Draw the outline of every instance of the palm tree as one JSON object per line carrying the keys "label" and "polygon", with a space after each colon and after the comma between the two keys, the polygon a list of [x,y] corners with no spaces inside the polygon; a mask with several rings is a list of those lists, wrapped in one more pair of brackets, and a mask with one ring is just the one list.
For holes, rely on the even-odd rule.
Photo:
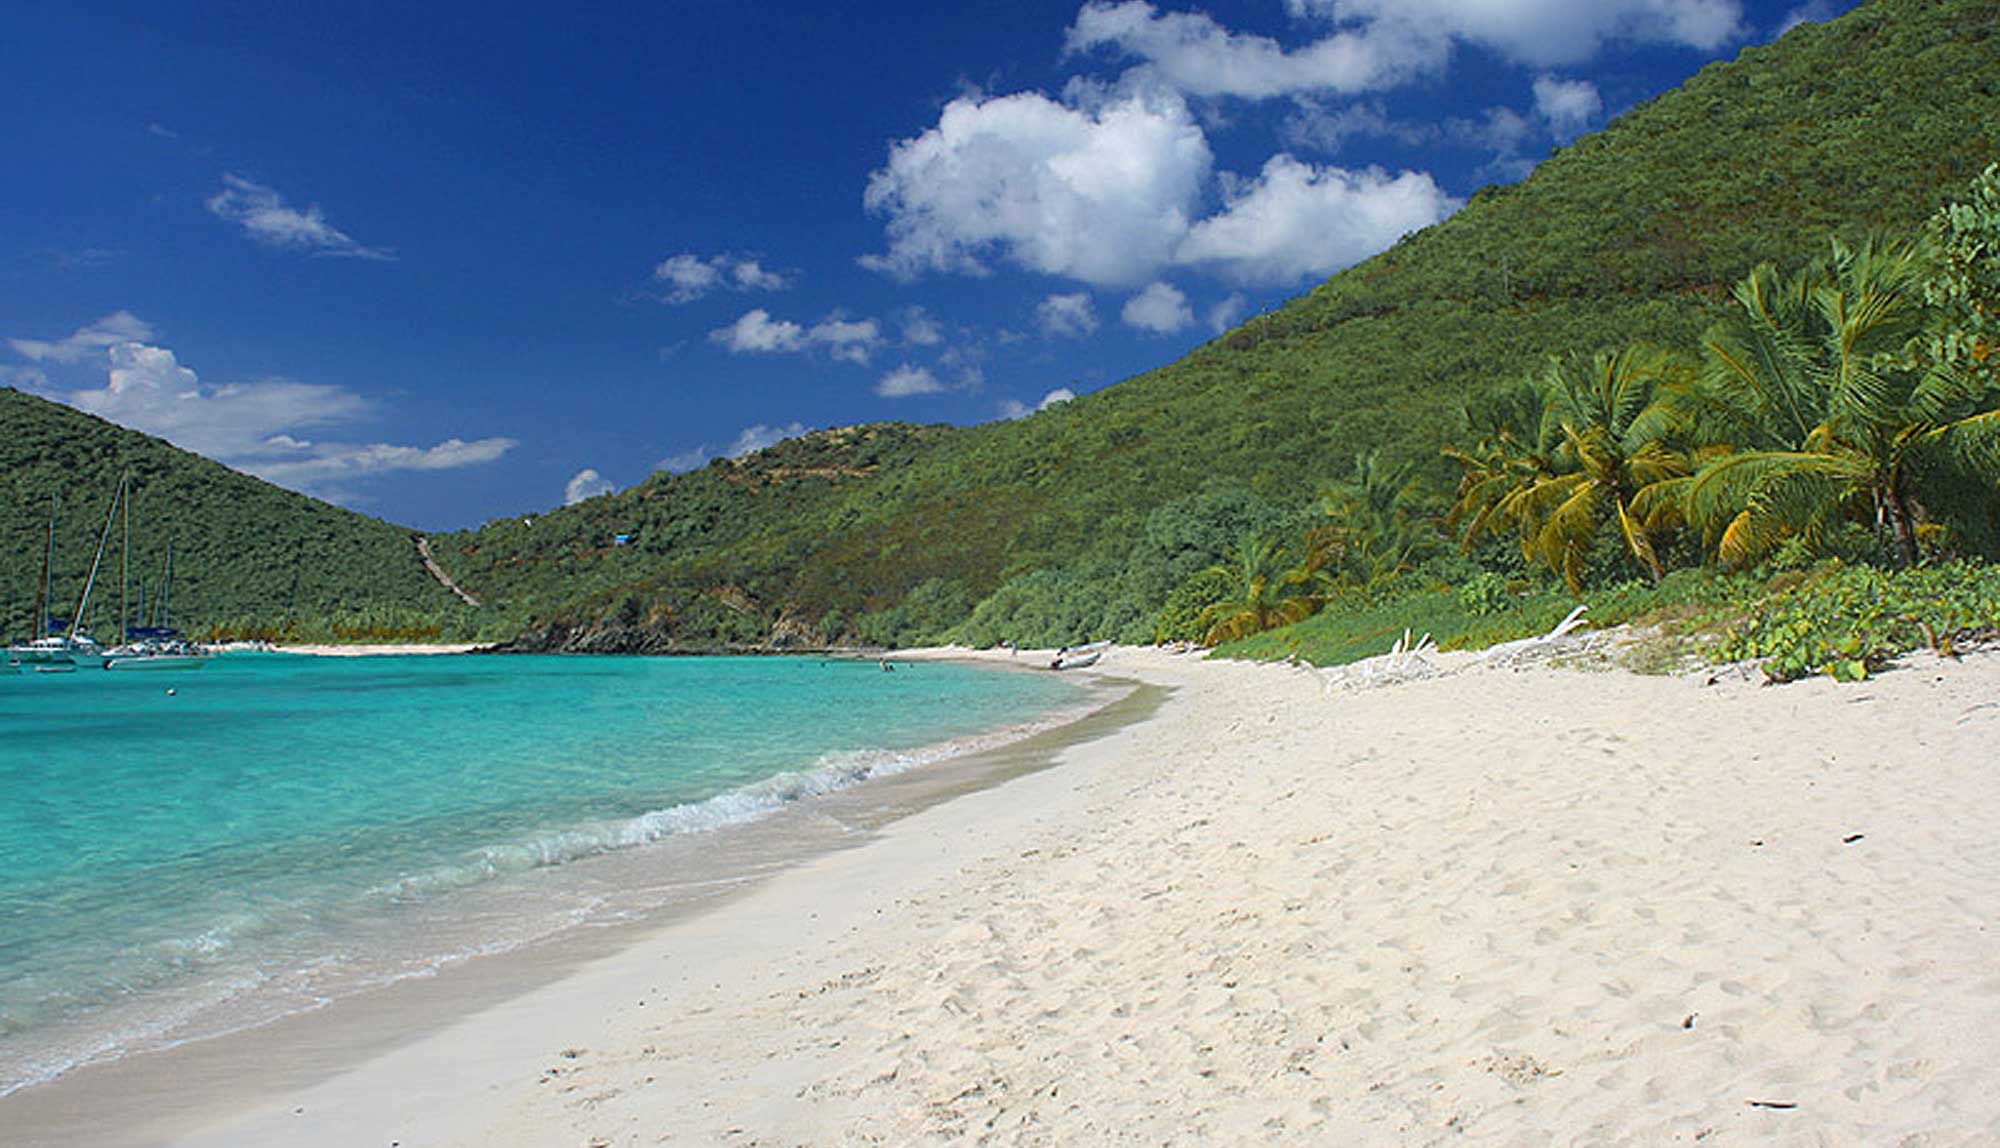
{"label": "palm tree", "polygon": [[1319,506],[1328,521],[1307,534],[1308,572],[1324,572],[1335,593],[1342,586],[1367,588],[1406,571],[1436,544],[1435,533],[1415,512],[1417,466],[1412,462],[1392,466],[1377,449],[1356,455],[1351,479],[1323,490]]}
{"label": "palm tree", "polygon": [[1525,556],[1562,574],[1573,592],[1579,589],[1591,548],[1602,529],[1615,521],[1624,547],[1657,582],[1664,574],[1655,538],[1672,516],[1634,503],[1652,486],[1685,477],[1694,468],[1691,453],[1676,444],[1672,397],[1687,389],[1690,381],[1681,361],[1658,350],[1636,347],[1617,352],[1554,359],[1538,383],[1543,410],[1534,451],[1500,443],[1483,455],[1456,454],[1467,470],[1454,516],[1473,518],[1468,533],[1513,525],[1519,532]]}
{"label": "palm tree", "polygon": [[1444,524],[1448,530],[1464,529],[1460,549],[1469,553],[1478,540],[1498,525],[1496,519],[1509,496],[1553,474],[1549,459],[1536,448],[1537,428],[1541,420],[1542,400],[1538,381],[1530,376],[1498,389],[1465,406],[1464,418],[1469,434],[1479,436],[1470,450],[1447,446],[1441,453],[1461,466],[1462,474]]}
{"label": "palm tree", "polygon": [[1231,596],[1202,610],[1196,625],[1204,632],[1203,644],[1212,646],[1300,620],[1316,612],[1323,599],[1312,591],[1319,571],[1311,564],[1287,570],[1281,548],[1273,539],[1252,533],[1229,550],[1227,563],[1210,569],[1230,576],[1235,584]]}
{"label": "palm tree", "polygon": [[1869,521],[1886,536],[1894,560],[1907,567],[1920,561],[1919,528],[1930,516],[1979,513],[1991,508],[1991,485],[1983,485],[1982,507],[1966,506],[1965,484],[1948,481],[1949,472],[1969,470],[1986,479],[2000,473],[2000,414],[1979,382],[1918,353],[1933,318],[1920,297],[1925,263],[1913,243],[1873,241],[1854,248],[1835,240],[1830,258],[1788,277],[1762,266],[1734,290],[1740,312],[1707,336],[1708,366],[1703,388],[1718,422],[1734,422],[1742,449],[1705,463],[1685,486],[1685,511],[1728,567],[1755,561],[1791,537],[1816,547],[1828,526],[1846,517]]}

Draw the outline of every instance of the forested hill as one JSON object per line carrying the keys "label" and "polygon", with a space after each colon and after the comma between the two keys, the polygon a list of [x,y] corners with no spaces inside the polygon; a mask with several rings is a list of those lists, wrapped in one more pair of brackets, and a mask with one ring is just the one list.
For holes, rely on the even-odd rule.
{"label": "forested hill", "polygon": [[1353,478],[1358,455],[1425,468],[1441,503],[1455,476],[1438,447],[1465,438],[1464,403],[1560,354],[1651,341],[1686,347],[1723,311],[1731,284],[1763,260],[1790,266],[1825,252],[1828,237],[1885,229],[1908,235],[2000,153],[2000,0],[1876,0],[1715,66],[1550,158],[1523,184],[1480,191],[1460,213],[1162,368],[1018,421],[964,428],[886,424],[819,432],[684,475],[659,475],[620,493],[431,540],[439,562],[485,606],[462,606],[424,574],[407,531],[278,489],[76,412],[10,391],[0,393],[1,628],[24,632],[51,491],[64,499],[55,574],[60,598],[76,594],[119,472],[129,466],[135,486],[134,567],[154,579],[169,535],[176,545],[176,615],[193,629],[502,636],[525,632],[526,648],[650,650],[849,639],[1147,637],[1167,596],[1250,529],[1294,530],[1326,486]]}
{"label": "forested hill", "polygon": [[1914,227],[2000,154],[2000,10],[1994,0],[1876,0],[1829,24],[1808,25],[1701,73],[1549,159],[1525,183],[1482,191],[1457,215],[1165,367],[1023,420],[962,429],[888,426],[821,435],[535,518],[502,522],[440,541],[448,565],[475,592],[512,604],[542,644],[583,648],[647,648],[814,633],[884,639],[935,636],[999,591],[986,612],[1019,624],[1141,637],[1169,588],[1259,505],[1305,506],[1323,484],[1349,477],[1361,451],[1422,461],[1449,483],[1437,448],[1462,431],[1460,404],[1483,387],[1520,376],[1552,354],[1650,340],[1687,346],[1720,311],[1730,284],[1762,260],[1790,264],[1824,252],[1828,235]]}
{"label": "forested hill", "polygon": [[[51,613],[68,618],[75,610],[121,474],[131,474],[131,540],[127,600],[136,616],[141,583],[149,600],[156,601],[170,541],[174,551],[172,602],[173,623],[191,634],[418,637],[467,630],[473,623],[465,609],[425,573],[408,530],[264,483],[154,438],[10,388],[0,390],[0,635],[17,640],[31,635],[52,495],[58,503]],[[123,523],[113,530],[107,558],[84,622],[91,633],[106,641],[116,635]]]}

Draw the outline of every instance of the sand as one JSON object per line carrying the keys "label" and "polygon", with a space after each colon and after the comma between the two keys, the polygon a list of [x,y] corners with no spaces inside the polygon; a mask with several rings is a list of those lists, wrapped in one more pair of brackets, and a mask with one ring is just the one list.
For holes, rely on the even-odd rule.
{"label": "sand", "polygon": [[443,655],[468,653],[481,647],[476,643],[347,643],[343,644],[288,644],[271,647],[274,652],[317,656],[348,657],[396,655]]}
{"label": "sand", "polygon": [[[173,1142],[194,1145],[1265,1145],[1989,1145],[2000,1135],[2000,656],[1912,664],[1859,686],[1494,668],[1359,692],[1330,692],[1312,671],[1119,649],[1100,668],[1175,689],[1151,719],[1065,752],[1057,767],[944,803],[890,826],[877,840],[782,873],[723,906],[653,932],[608,958],[311,1085],[270,1096],[237,1096]],[[114,1139],[80,1127],[71,1145]]]}

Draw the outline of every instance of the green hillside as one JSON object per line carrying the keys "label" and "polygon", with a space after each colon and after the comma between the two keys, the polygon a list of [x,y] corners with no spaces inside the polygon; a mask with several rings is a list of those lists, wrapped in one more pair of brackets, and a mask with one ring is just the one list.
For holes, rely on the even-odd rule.
{"label": "green hillside", "polygon": [[2000,4],[1991,0],[1877,0],[1830,24],[1808,25],[1698,75],[1549,159],[1523,184],[1481,191],[1461,213],[1170,365],[1024,420],[961,429],[884,426],[822,434],[527,520],[508,520],[439,541],[446,563],[464,583],[535,627],[529,644],[651,649],[770,638],[934,636],[986,600],[984,615],[1021,627],[1141,636],[1178,578],[1212,560],[1244,518],[1302,507],[1370,450],[1429,469],[1441,494],[1454,476],[1437,449],[1465,432],[1460,406],[1478,391],[1529,372],[1553,353],[1649,341],[1686,346],[1721,313],[1730,285],[1762,260],[1789,266],[1824,252],[1828,236],[1914,228],[2000,153]]}
{"label": "green hillside", "polygon": [[[176,545],[176,619],[195,632],[326,636],[515,636],[528,648],[660,650],[859,639],[1149,637],[1170,595],[1251,530],[1296,538],[1313,522],[1322,490],[1353,478],[1364,454],[1378,476],[1414,466],[1440,512],[1459,473],[1438,448],[1472,440],[1465,404],[1540,367],[1550,355],[1651,342],[1686,348],[1728,308],[1730,287],[1763,260],[1790,268],[1877,228],[1908,235],[2000,153],[2000,0],[1872,0],[1846,16],[1743,52],[1550,158],[1523,184],[1481,191],[1461,213],[1165,366],[1024,420],[966,428],[888,424],[824,431],[683,475],[658,475],[625,492],[433,539],[438,560],[486,605],[464,607],[424,574],[408,531],[278,489],[88,416],[13,391],[0,392],[0,630],[26,633],[50,494],[63,500],[55,569],[59,614],[74,601],[119,473],[130,468],[136,493],[133,572],[154,583],[170,536]],[[114,629],[115,578],[87,621],[102,634]]]}
{"label": "green hillside", "polygon": [[[29,636],[52,496],[58,500],[52,614],[68,617],[79,599],[121,472],[131,474],[131,547],[128,601],[136,607],[141,582],[148,597],[157,595],[170,541],[174,550],[172,621],[186,632],[317,637],[462,633],[472,624],[470,613],[424,572],[409,531],[251,478],[159,440],[10,388],[0,392],[0,637]],[[114,530],[110,552],[85,621],[90,632],[105,640],[117,631],[120,530]]]}

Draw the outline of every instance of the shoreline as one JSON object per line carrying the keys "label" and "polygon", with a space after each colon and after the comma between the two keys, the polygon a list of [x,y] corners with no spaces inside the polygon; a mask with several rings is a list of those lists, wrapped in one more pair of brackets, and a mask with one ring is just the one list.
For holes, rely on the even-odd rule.
{"label": "shoreline", "polygon": [[271,652],[306,656],[345,657],[408,655],[415,656],[444,656],[473,653],[485,647],[479,643],[358,643],[352,644],[312,643],[277,645],[270,647]]}
{"label": "shoreline", "polygon": [[638,911],[622,910],[510,948],[450,959],[427,974],[405,976],[323,1001],[319,1006],[217,1033],[207,1033],[74,1066],[49,1079],[0,1096],[0,1125],[9,1128],[9,1144],[130,1145],[161,1143],[166,1127],[199,1125],[202,1111],[234,1111],[251,1097],[332,1076],[464,1014],[480,1012],[542,987],[643,940],[647,934],[699,916],[747,893],[775,874],[866,843],[886,825],[929,806],[1046,767],[1069,740],[1100,735],[1103,725],[1133,720],[1135,700],[1144,708],[1144,687],[1111,675],[1078,689],[1076,699],[1035,720],[960,735],[903,752],[913,763],[784,806],[756,818],[589,857],[526,875],[530,881],[571,878],[664,901]]}
{"label": "shoreline", "polygon": [[229,1106],[145,1140],[63,1135],[60,1142],[228,1145],[760,1143],[1336,1142],[1361,1145],[1717,1142],[1978,1145],[2000,1121],[1989,1069],[2000,1049],[2000,928],[2000,779],[1988,765],[2000,728],[2000,655],[1947,663],[1920,655],[1859,687],[1819,679],[1770,690],[1737,679],[1454,664],[1449,676],[1339,694],[1314,670],[1118,649],[1096,670],[1174,691],[1145,719],[1060,752],[1053,766],[920,809],[854,847],[824,854],[520,995],[431,1024],[340,1073]]}

